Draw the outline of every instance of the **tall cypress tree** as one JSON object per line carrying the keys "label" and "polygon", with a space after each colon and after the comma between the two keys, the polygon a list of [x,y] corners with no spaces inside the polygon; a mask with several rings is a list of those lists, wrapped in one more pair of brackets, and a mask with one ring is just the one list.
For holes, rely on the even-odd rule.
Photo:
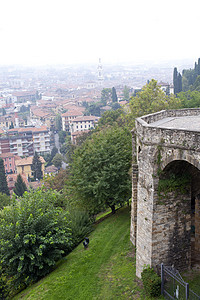
{"label": "tall cypress tree", "polygon": [[38,155],[37,152],[35,152],[32,163],[32,168],[33,174],[35,181],[36,179],[40,180],[42,177],[42,164]]}
{"label": "tall cypress tree", "polygon": [[6,177],[5,172],[4,163],[2,158],[0,158],[0,192],[8,195],[9,196],[10,194],[8,186]]}
{"label": "tall cypress tree", "polygon": [[112,87],[112,101],[113,103],[118,102],[118,97],[117,96],[115,87]]}
{"label": "tall cypress tree", "polygon": [[20,174],[17,176],[17,181],[15,183],[14,193],[19,196],[22,196],[23,194],[27,189],[26,185],[23,180]]}

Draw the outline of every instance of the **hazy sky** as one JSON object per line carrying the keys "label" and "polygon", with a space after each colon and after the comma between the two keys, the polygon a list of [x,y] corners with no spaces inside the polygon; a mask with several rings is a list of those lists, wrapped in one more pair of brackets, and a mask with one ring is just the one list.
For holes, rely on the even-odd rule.
{"label": "hazy sky", "polygon": [[162,0],[78,0],[0,0],[0,64],[52,64],[61,63],[65,64],[78,63],[97,63],[100,56],[103,63],[115,63],[132,61],[139,62],[146,60],[158,61],[176,59],[183,59],[187,58],[197,60],[200,55],[200,40],[199,36],[200,20],[199,16],[200,8],[200,0],[170,0],[166,1]]}

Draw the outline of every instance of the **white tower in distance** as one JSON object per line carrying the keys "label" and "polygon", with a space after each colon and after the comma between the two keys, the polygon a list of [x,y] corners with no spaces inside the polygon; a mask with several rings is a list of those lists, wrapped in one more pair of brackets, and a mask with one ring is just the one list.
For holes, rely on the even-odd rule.
{"label": "white tower in distance", "polygon": [[97,70],[98,70],[98,83],[101,87],[103,83],[103,78],[104,80],[103,75],[103,70],[101,62],[101,58],[99,58],[99,62]]}

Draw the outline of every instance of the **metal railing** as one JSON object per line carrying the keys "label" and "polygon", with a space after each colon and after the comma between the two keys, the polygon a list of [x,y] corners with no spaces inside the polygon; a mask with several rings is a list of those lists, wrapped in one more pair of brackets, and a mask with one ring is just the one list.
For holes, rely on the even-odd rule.
{"label": "metal railing", "polygon": [[164,264],[161,264],[161,293],[165,298],[166,299],[193,300],[200,300],[200,296],[198,295],[193,291],[189,289],[189,284],[184,281],[180,274],[174,267],[164,266]]}

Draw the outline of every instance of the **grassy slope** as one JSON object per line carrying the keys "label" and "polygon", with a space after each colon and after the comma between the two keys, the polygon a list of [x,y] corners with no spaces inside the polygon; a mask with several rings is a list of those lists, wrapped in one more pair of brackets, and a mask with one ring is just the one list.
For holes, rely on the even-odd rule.
{"label": "grassy slope", "polygon": [[115,214],[96,226],[95,230],[90,236],[90,242],[88,250],[83,250],[83,245],[81,244],[60,262],[56,270],[34,285],[15,297],[15,299],[74,299],[136,299],[140,298],[141,290],[135,278],[135,268],[134,249],[130,242],[130,213],[127,208],[121,209]]}

